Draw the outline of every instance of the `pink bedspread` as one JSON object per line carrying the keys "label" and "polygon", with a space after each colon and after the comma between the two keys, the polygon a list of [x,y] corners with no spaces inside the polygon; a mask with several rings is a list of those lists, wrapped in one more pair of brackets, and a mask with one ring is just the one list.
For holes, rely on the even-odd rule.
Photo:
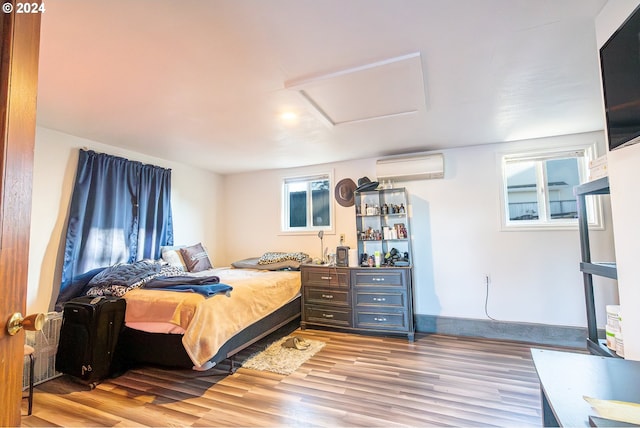
{"label": "pink bedspread", "polygon": [[141,323],[169,323],[184,331],[182,342],[188,354],[196,367],[200,367],[212,358],[226,341],[246,327],[270,314],[293,299],[300,293],[301,285],[300,271],[265,271],[249,269],[217,268],[199,274],[218,275],[221,283],[228,284],[233,287],[229,297],[223,294],[217,295],[206,299],[197,293],[138,289],[127,292],[124,296],[127,302],[125,322],[129,325],[135,325]]}

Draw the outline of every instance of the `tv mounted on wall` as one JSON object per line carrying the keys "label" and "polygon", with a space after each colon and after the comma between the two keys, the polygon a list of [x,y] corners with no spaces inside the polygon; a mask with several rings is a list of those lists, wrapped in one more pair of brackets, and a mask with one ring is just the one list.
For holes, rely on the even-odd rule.
{"label": "tv mounted on wall", "polygon": [[608,135],[609,149],[612,150],[640,142],[640,7],[638,7],[600,49],[600,58],[606,118],[606,130]]}

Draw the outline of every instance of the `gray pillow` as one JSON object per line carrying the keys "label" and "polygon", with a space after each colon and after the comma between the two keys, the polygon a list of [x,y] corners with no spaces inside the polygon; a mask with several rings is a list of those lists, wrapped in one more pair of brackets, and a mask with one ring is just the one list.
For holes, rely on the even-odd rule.
{"label": "gray pillow", "polygon": [[213,267],[206,250],[200,242],[198,244],[179,249],[183,259],[183,260],[189,272],[198,272],[210,269]]}

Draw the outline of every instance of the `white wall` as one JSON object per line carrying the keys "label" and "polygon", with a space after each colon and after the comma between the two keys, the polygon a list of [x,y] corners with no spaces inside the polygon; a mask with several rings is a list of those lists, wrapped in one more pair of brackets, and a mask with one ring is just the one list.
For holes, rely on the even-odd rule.
{"label": "white wall", "polygon": [[42,127],[37,127],[34,158],[33,197],[30,246],[27,302],[27,313],[44,312],[52,309],[59,287],[67,214],[74,182],[79,148],[85,148],[172,169],[172,202],[175,244],[192,244],[203,241],[214,260],[223,247],[218,231],[221,223],[219,197],[222,193],[222,178],[215,174],[185,165],[148,156],[66,134]]}
{"label": "white wall", "polygon": [[[321,253],[320,241],[316,234],[306,235],[284,235],[280,233],[281,196],[282,192],[282,178],[317,173],[334,172],[334,184],[344,178],[351,177],[356,183],[358,178],[367,174],[372,180],[375,176],[370,159],[310,167],[282,170],[275,170],[243,174],[229,175],[224,177],[224,201],[225,211],[224,230],[225,254],[221,255],[223,263],[228,264],[239,259],[258,256],[267,251],[303,251],[314,257],[319,257]],[[356,248],[354,207],[346,208],[336,203],[331,188],[331,194],[335,212],[335,234],[324,234],[324,247],[335,248],[339,243],[339,233],[346,234],[346,245]]]}
{"label": "white wall", "polygon": [[[489,315],[499,320],[585,327],[586,323],[581,273],[577,270],[580,256],[578,230],[550,231],[500,231],[500,217],[498,153],[535,147],[573,145],[577,142],[603,143],[604,135],[598,132],[580,135],[450,150],[445,151],[445,179],[395,183],[407,187],[410,197],[410,212],[415,271],[416,311],[420,314],[479,319],[485,318],[485,288],[482,275],[489,273],[491,280],[488,304]],[[282,177],[333,171],[335,183],[348,176],[355,181],[364,176],[375,179],[375,158],[312,167],[232,175],[223,177],[186,166],[142,155],[44,128],[38,128],[35,147],[32,223],[28,299],[28,312],[47,311],[52,307],[60,276],[60,263],[66,217],[74,180],[78,149],[82,147],[172,168],[172,203],[174,214],[176,243],[188,244],[203,241],[209,249],[214,265],[227,265],[235,260],[261,255],[264,251],[304,251],[313,256],[320,255],[320,242],[316,235],[284,235],[280,233],[280,202]],[[339,233],[346,233],[347,245],[356,245],[354,207],[345,208],[336,203],[336,235],[325,235],[324,244],[332,249],[339,244]],[[608,260],[613,258],[610,213],[605,209],[606,230],[592,232],[593,259]],[[617,302],[614,282],[599,278],[596,298],[600,305],[599,326],[605,326],[604,305]]]}
{"label": "white wall", "polygon": [[[490,274],[491,280],[488,307],[489,315],[499,320],[586,327],[586,320],[582,276],[579,270],[580,253],[578,229],[558,231],[500,231],[500,217],[498,153],[547,147],[571,146],[580,143],[598,143],[602,148],[604,137],[602,132],[451,150],[445,151],[445,178],[440,180],[422,180],[395,184],[405,186],[409,191],[416,302],[416,313],[478,319],[485,318],[485,298],[484,273]],[[225,176],[225,206],[231,208],[225,211],[225,264],[241,258],[258,256],[267,251],[307,251],[312,257],[320,254],[320,242],[316,235],[284,236],[279,233],[281,181],[283,177],[333,170],[335,183],[347,176],[356,181],[363,175],[375,180],[375,158],[321,166]],[[604,213],[607,224],[605,231],[594,231],[591,235],[594,259],[609,260],[614,257],[609,209]],[[346,208],[336,204],[336,233],[346,233],[348,245],[354,248],[356,243],[354,207]],[[615,282],[603,279],[596,298],[600,303],[599,326],[605,325],[604,304],[618,303]],[[338,245],[339,235],[325,236],[325,245],[331,247]]]}
{"label": "white wall", "polygon": [[[637,188],[640,181],[640,143],[636,145],[615,150],[608,154],[608,161],[610,182],[616,257],[618,272],[618,283],[623,322],[623,328],[625,355],[627,359],[640,360],[640,312],[637,308],[640,304],[640,272],[637,268],[640,256],[640,229],[639,225],[640,201],[640,193]],[[596,20],[596,33],[598,46],[602,46],[614,32],[640,3],[638,0],[615,0],[607,3]]]}

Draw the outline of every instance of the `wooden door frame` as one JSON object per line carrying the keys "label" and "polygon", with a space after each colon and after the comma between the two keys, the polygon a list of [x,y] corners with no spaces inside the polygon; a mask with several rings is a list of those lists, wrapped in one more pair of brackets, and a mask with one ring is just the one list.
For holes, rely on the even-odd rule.
{"label": "wooden door frame", "polygon": [[[23,367],[24,331],[12,336],[7,333],[6,323],[13,312],[25,314],[26,304],[32,188],[33,154],[35,142],[36,108],[41,14],[2,13],[0,83],[0,293],[3,297],[0,301],[0,369],[3,374],[0,383],[0,426],[20,426]],[[7,4],[16,5],[15,0],[1,2],[5,8]]]}

